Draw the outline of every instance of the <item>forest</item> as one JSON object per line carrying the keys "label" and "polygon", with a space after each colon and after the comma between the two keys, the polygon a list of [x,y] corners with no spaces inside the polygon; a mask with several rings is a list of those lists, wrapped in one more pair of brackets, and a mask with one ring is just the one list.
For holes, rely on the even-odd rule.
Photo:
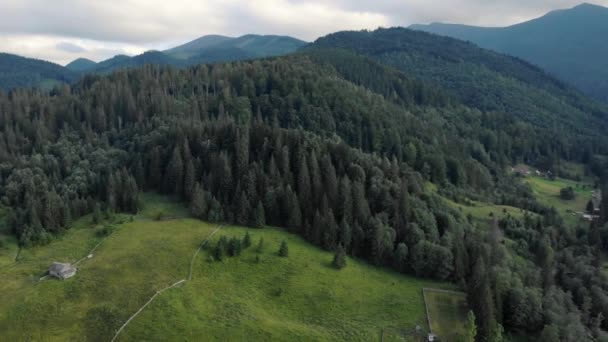
{"label": "forest", "polygon": [[[183,68],[152,66],[118,71],[106,76],[87,76],[71,87],[66,85],[49,92],[22,89],[0,94],[0,191],[2,204],[11,208],[9,224],[23,247],[47,243],[67,228],[74,219],[93,212],[137,212],[140,191],[159,191],[187,204],[195,217],[212,222],[227,222],[254,227],[269,225],[282,227],[327,250],[343,249],[346,253],[399,272],[455,283],[465,289],[476,319],[479,341],[500,341],[509,334],[537,335],[543,341],[605,340],[608,336],[608,282],[600,271],[601,255],[608,247],[608,200],[602,201],[601,218],[590,225],[567,226],[555,210],[537,202],[530,189],[505,170],[520,161],[558,172],[563,161],[585,163],[587,172],[606,185],[607,149],[603,107],[587,100],[538,71],[538,79],[518,79],[495,85],[496,92],[512,89],[513,103],[501,107],[507,96],[485,106],[450,87],[387,66],[338,46],[340,50],[316,48],[286,57]],[[480,223],[445,203],[444,197],[458,202],[473,198],[517,207],[525,211],[523,219],[509,217]],[[554,125],[543,121],[558,101],[567,104]],[[438,193],[428,192],[429,183],[439,186]],[[550,94],[537,104],[534,94]],[[369,43],[382,50],[382,38]],[[511,61],[516,76],[519,61]],[[535,91],[519,92],[525,86]]]}

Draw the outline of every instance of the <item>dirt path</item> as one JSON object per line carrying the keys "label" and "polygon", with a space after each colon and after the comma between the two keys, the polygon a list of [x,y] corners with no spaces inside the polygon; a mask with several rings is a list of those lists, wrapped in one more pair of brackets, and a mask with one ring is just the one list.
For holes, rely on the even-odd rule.
{"label": "dirt path", "polygon": [[201,243],[195,252],[190,262],[190,267],[188,277],[187,279],[182,279],[169,286],[166,287],[158,291],[137,311],[119,328],[114,336],[110,342],[114,342],[127,325],[149,305],[158,296],[165,291],[182,284],[192,279],[194,260],[195,262],[196,257],[204,245],[224,226],[218,226],[212,233],[208,235],[206,239]]}

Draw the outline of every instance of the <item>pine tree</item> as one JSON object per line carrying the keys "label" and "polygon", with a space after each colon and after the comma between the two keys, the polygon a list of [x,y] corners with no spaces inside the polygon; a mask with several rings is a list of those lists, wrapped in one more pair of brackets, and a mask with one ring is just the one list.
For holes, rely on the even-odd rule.
{"label": "pine tree", "polygon": [[475,339],[477,335],[477,332],[476,319],[474,314],[473,311],[469,311],[467,315],[467,321],[465,327],[465,335],[463,341],[464,342],[475,342]]}
{"label": "pine tree", "polygon": [[167,175],[165,181],[165,192],[172,193],[181,196],[183,189],[183,173],[184,169],[183,162],[180,150],[177,146],[173,149],[173,154],[170,162],[168,166]]}
{"label": "pine tree", "polygon": [[208,207],[206,202],[206,198],[204,190],[199,183],[197,183],[194,190],[190,208],[191,210],[191,214],[196,218],[203,220],[207,218]]}
{"label": "pine tree", "polygon": [[195,188],[196,180],[195,169],[194,164],[191,158],[186,161],[186,166],[184,176],[183,194],[183,198],[188,201],[191,201]]}
{"label": "pine tree", "polygon": [[242,244],[242,248],[245,249],[249,248],[250,247],[252,243],[250,234],[248,233],[250,232],[246,232],[246,233],[243,239]]}
{"label": "pine tree", "polygon": [[336,250],[333,261],[332,262],[332,266],[337,269],[341,269],[345,267],[346,265],[346,254],[344,249],[341,244],[339,244]]}
{"label": "pine tree", "polygon": [[280,248],[278,252],[278,255],[282,257],[288,257],[289,253],[289,251],[287,243],[285,240],[283,240],[280,246]]}
{"label": "pine tree", "polygon": [[92,220],[93,224],[98,224],[100,223],[102,219],[101,206],[99,202],[96,202],[95,205],[92,217]]}
{"label": "pine tree", "polygon": [[262,228],[265,226],[266,222],[264,207],[261,202],[257,202],[259,203],[254,211],[253,226],[257,228]]}
{"label": "pine tree", "polygon": [[257,253],[261,253],[263,252],[265,243],[264,244],[264,239],[265,238],[261,237],[260,238],[257,245],[256,250]]}

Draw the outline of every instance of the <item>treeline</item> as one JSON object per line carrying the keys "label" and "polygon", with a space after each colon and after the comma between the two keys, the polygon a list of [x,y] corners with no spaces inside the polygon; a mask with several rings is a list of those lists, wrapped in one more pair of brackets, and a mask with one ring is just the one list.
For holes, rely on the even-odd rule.
{"label": "treeline", "polygon": [[[96,210],[135,212],[138,191],[161,191],[189,204],[194,215],[205,220],[232,222],[251,226],[274,225],[283,227],[330,251],[341,245],[346,253],[406,273],[459,283],[469,290],[482,341],[495,341],[501,336],[501,326],[510,331],[523,330],[533,335],[566,321],[575,325],[574,336],[599,337],[608,324],[596,319],[605,307],[589,309],[588,317],[580,313],[585,307],[577,301],[567,302],[569,287],[558,276],[558,257],[571,255],[575,263],[586,263],[584,248],[591,248],[581,230],[569,235],[572,239],[557,239],[566,228],[553,211],[536,203],[529,188],[520,186],[503,171],[507,165],[520,161],[558,163],[561,159],[580,160],[586,156],[597,161],[600,171],[606,160],[597,154],[605,147],[594,144],[594,138],[542,129],[500,112],[487,113],[451,103],[432,88],[419,88],[420,84],[396,73],[386,85],[376,80],[372,89],[362,87],[386,68],[375,66],[360,75],[358,86],[342,78],[330,60],[314,62],[304,55],[277,59],[200,67],[184,70],[150,67],[99,77],[87,77],[75,87],[58,89],[47,95],[32,91],[17,91],[0,97],[0,193],[3,204],[12,207],[11,226],[23,245],[43,243],[69,225],[69,221]],[[498,223],[491,228],[475,224],[427,188],[429,181],[440,186],[442,194],[458,200],[481,197],[499,203],[512,203],[535,212],[524,222]],[[553,257],[532,255],[546,235],[552,238],[544,245],[553,249]],[[588,291],[596,291],[597,297],[584,292],[582,297],[597,300],[607,292],[600,281]],[[560,295],[565,306],[550,310],[549,302]],[[527,304],[548,301],[529,316]],[[566,331],[557,331],[561,340],[570,340]],[[427,89],[424,97],[413,96],[417,90]],[[524,298],[507,290],[522,289]]]}

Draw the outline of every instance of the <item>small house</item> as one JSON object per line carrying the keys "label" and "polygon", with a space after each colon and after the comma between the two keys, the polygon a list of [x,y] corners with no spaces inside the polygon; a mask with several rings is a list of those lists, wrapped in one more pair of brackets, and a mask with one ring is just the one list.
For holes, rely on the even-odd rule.
{"label": "small house", "polygon": [[48,272],[50,276],[63,280],[67,279],[75,275],[77,270],[76,267],[75,267],[68,263],[64,263],[54,262],[49,268]]}

